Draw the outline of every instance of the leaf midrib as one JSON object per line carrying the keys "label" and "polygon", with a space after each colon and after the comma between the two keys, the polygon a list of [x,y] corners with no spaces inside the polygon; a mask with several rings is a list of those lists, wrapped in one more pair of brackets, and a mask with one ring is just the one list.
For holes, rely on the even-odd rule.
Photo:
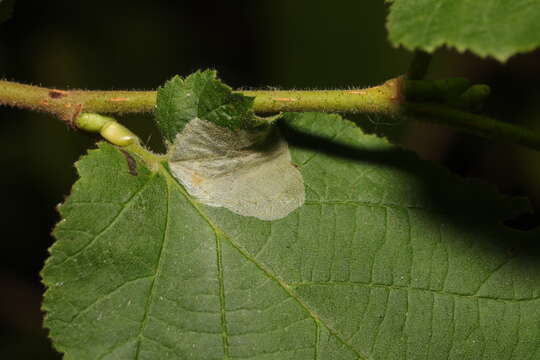
{"label": "leaf midrib", "polygon": [[[217,239],[222,238],[228,241],[230,245],[238,251],[240,255],[253,264],[271,280],[275,282],[306,311],[308,315],[312,318],[315,323],[318,335],[320,325],[324,326],[335,338],[348,348],[361,360],[368,360],[367,356],[361,353],[339,335],[337,331],[322,321],[322,320],[285,282],[271,272],[264,266],[251,257],[248,252],[235,242],[220,228],[216,225],[191,197],[172,175],[169,172],[165,166],[161,165],[160,170],[167,180],[167,183],[171,183],[179,189],[181,193],[193,207],[196,211],[207,223],[214,232]],[[221,302],[222,314],[225,315],[224,302]],[[224,290],[223,282],[223,278],[220,278],[220,285]],[[221,322],[226,320],[223,315]],[[227,326],[223,322],[221,326]],[[226,356],[229,351],[227,348]]]}

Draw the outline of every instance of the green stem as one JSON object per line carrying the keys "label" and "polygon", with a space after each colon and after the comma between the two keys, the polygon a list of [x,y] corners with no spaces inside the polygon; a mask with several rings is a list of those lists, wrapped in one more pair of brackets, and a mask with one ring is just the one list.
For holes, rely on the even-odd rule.
{"label": "green stem", "polygon": [[[156,91],[83,91],[77,90],[67,91],[27,85],[6,81],[0,81],[0,105],[5,105],[50,113],[70,123],[83,111],[89,113],[140,113],[153,111],[156,103]],[[296,90],[286,91],[241,91],[242,94],[255,97],[254,111],[261,113],[276,113],[284,111],[306,111],[376,113],[399,114],[399,87],[400,78],[389,81],[382,85],[366,89],[307,91]]]}
{"label": "green stem", "polygon": [[106,113],[150,112],[154,110],[156,99],[156,92],[150,91],[90,91],[72,90],[68,91],[41,87],[0,80],[0,105],[4,105],[49,113],[71,123],[82,111],[84,107],[84,112]]}
{"label": "green stem", "polygon": [[464,111],[444,105],[428,103],[404,103],[403,106],[409,114],[423,121],[447,125],[456,128],[478,135],[491,138],[498,139],[502,141],[515,143],[540,151],[540,134],[525,128],[491,118],[487,116],[480,115]]}
{"label": "green stem", "polygon": [[254,104],[254,111],[261,113],[273,113],[287,111],[292,112],[303,111],[326,112],[369,113],[376,113],[390,115],[397,115],[401,112],[400,85],[401,80],[397,78],[388,81],[382,85],[365,89],[339,90],[280,90],[258,91],[241,91],[243,95],[255,97]]}
{"label": "green stem", "polygon": [[[238,93],[254,97],[254,111],[260,113],[278,113],[284,111],[351,112],[358,113],[376,113],[393,116],[406,114],[421,118],[419,120],[444,124],[483,136],[497,138],[505,141],[517,143],[540,151],[540,134],[484,116],[471,113],[440,104],[412,102],[405,102],[401,95],[401,77],[387,81],[382,85],[366,89],[350,90],[327,90],[303,91],[299,90],[255,91],[239,91]],[[155,109],[156,91],[87,91],[75,90],[67,91],[27,85],[6,81],[0,81],[0,105],[11,106],[50,113],[73,125],[75,119],[83,112],[102,113],[138,113],[151,112]]]}

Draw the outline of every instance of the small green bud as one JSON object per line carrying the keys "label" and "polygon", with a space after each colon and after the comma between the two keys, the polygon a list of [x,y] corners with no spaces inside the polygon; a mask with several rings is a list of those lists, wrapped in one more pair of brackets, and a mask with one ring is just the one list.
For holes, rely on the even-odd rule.
{"label": "small green bud", "polygon": [[461,77],[456,77],[452,78],[444,79],[434,81],[435,85],[441,97],[448,100],[452,99],[458,96],[464,92],[468,89],[470,85],[470,81],[468,79]]}
{"label": "small green bud", "polygon": [[481,84],[477,84],[472,86],[468,89],[460,96],[458,100],[459,100],[460,104],[466,107],[473,107],[482,104],[489,96],[491,91],[488,85]]}
{"label": "small green bud", "polygon": [[100,131],[101,136],[113,144],[120,146],[126,146],[138,141],[138,137],[125,127],[117,122],[109,122],[102,127]]}
{"label": "small green bud", "polygon": [[453,78],[436,80],[405,80],[405,92],[407,100],[418,101],[431,101],[450,102],[456,98],[470,87],[470,82],[466,78],[458,77]]}
{"label": "small green bud", "polygon": [[74,122],[77,128],[91,132],[99,132],[101,136],[113,144],[120,146],[126,146],[135,142],[138,141],[138,137],[125,127],[112,118],[92,113],[83,113]]}
{"label": "small green bud", "polygon": [[102,129],[104,125],[110,122],[116,122],[113,118],[108,117],[97,114],[91,113],[83,113],[74,122],[76,127],[82,130],[93,132],[98,132]]}

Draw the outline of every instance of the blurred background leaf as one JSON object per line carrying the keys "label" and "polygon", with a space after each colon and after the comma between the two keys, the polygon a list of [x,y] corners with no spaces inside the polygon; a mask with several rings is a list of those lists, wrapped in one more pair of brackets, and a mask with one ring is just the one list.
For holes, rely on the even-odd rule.
{"label": "blurred background leaf", "polygon": [[9,19],[12,15],[15,2],[15,0],[0,0],[0,23],[2,23]]}
{"label": "blurred background leaf", "polygon": [[460,51],[469,50],[481,56],[491,56],[503,62],[518,52],[526,52],[531,51],[540,46],[540,24],[537,19],[540,14],[540,2],[525,0],[514,0],[510,2],[474,2],[466,0],[443,1],[437,0],[419,0],[415,1],[401,0],[386,0],[393,3],[391,7],[388,23],[390,38],[394,43],[402,45],[410,49],[415,49],[419,48],[430,52],[443,45],[454,47]]}

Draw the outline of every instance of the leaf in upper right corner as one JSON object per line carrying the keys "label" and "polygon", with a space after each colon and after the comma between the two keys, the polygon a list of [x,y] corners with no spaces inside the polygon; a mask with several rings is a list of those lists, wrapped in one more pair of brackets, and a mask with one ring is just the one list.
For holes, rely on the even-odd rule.
{"label": "leaf in upper right corner", "polygon": [[390,41],[396,45],[401,45],[409,49],[421,49],[430,52],[441,46],[446,45],[453,47],[460,51],[468,50],[483,57],[490,56],[502,62],[506,61],[510,57],[518,53],[531,51],[540,46],[540,1],[534,0],[490,1],[460,0],[386,0],[392,3],[387,23]]}

